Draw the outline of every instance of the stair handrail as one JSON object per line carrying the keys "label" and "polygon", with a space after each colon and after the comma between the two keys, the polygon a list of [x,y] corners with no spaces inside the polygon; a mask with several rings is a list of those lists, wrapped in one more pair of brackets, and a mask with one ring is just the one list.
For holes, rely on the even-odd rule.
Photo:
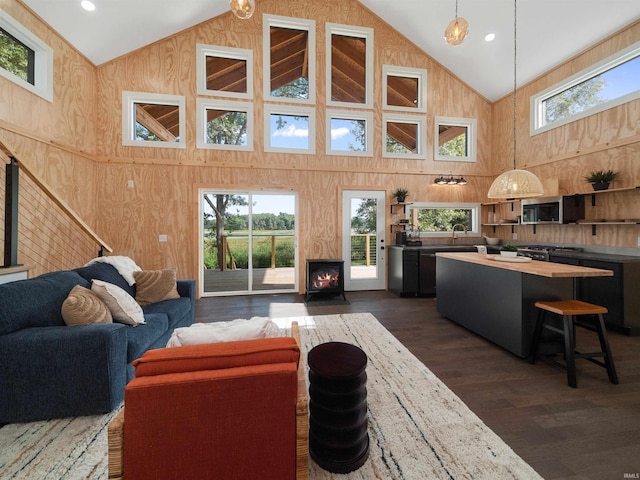
{"label": "stair handrail", "polygon": [[93,231],[89,225],[85,223],[82,219],[62,198],[58,196],[48,184],[42,180],[33,172],[28,168],[26,164],[19,160],[13,150],[6,145],[6,142],[0,139],[0,150],[9,160],[14,162],[51,200],[62,209],[68,217],[72,220],[88,235],[99,245],[101,254],[103,254],[105,250],[111,253],[113,249]]}

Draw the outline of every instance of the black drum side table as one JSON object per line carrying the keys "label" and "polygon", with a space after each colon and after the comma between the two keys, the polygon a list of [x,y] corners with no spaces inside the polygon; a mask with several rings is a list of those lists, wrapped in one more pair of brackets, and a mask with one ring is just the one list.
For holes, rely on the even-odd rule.
{"label": "black drum side table", "polygon": [[346,473],[359,469],[368,459],[369,445],[367,406],[366,373],[367,355],[358,347],[347,343],[337,342],[328,342],[315,347],[308,353],[309,377],[309,409],[310,413],[309,446],[311,458],[322,468],[334,473]]}

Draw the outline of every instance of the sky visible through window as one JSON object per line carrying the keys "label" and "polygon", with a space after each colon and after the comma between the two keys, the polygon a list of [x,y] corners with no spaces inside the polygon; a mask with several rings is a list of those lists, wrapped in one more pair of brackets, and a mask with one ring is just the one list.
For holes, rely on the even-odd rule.
{"label": "sky visible through window", "polygon": [[607,83],[600,93],[601,97],[607,101],[620,97],[640,89],[640,55],[602,74],[601,77]]}
{"label": "sky visible through window", "polygon": [[[270,141],[272,147],[282,148],[305,149],[309,149],[309,117],[278,114],[271,114],[270,121],[270,126],[271,136]],[[364,125],[364,121],[360,120],[341,119],[335,118],[331,122],[331,145],[333,150],[342,150],[347,151],[351,150],[350,146],[354,146],[357,151],[364,151],[365,147],[362,139],[356,139],[352,132],[357,123]],[[278,128],[278,121],[286,122]]]}

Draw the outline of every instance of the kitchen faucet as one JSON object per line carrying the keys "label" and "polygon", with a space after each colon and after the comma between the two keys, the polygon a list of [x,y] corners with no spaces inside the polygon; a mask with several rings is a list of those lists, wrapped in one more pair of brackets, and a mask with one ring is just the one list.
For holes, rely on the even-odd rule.
{"label": "kitchen faucet", "polygon": [[463,224],[454,224],[452,228],[452,244],[455,244],[456,236],[455,237],[456,227],[462,227],[466,236],[467,232],[467,229],[465,225]]}

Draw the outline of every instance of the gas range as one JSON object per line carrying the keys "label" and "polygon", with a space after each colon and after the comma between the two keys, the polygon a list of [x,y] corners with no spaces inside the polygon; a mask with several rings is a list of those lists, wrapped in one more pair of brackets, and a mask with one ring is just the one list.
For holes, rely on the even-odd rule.
{"label": "gas range", "polygon": [[584,249],[577,247],[549,246],[544,245],[529,245],[525,246],[518,246],[518,254],[524,256],[537,260],[544,261],[549,261],[549,257],[550,253],[569,252],[580,252]]}

